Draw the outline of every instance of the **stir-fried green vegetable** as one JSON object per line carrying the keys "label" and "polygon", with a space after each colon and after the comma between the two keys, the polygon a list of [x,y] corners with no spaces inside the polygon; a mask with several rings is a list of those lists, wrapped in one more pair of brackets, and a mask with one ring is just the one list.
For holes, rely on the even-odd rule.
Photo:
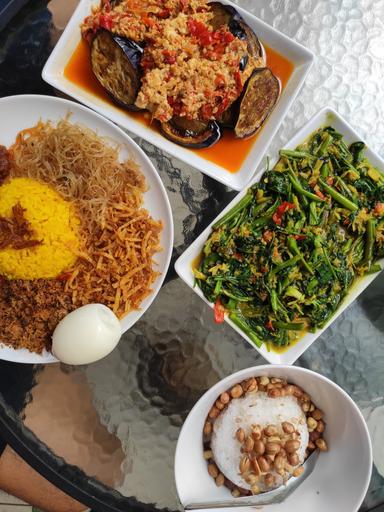
{"label": "stir-fried green vegetable", "polygon": [[273,170],[267,170],[260,182],[251,187],[239,203],[213,226],[213,231],[204,247],[202,260],[195,272],[196,281],[209,301],[215,303],[215,320],[220,323],[226,314],[259,347],[265,342],[280,346],[287,346],[304,331],[313,331],[325,325],[334,313],[356,277],[380,270],[375,262],[384,255],[384,177],[364,156],[364,143],[356,142],[347,147],[342,136],[330,126],[317,131],[303,144],[293,150],[281,150],[279,160]]}

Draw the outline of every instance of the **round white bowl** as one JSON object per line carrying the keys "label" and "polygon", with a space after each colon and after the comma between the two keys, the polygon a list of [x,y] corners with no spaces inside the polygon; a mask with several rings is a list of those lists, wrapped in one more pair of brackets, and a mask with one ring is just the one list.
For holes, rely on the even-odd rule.
{"label": "round white bowl", "polygon": [[[151,293],[143,300],[139,310],[132,311],[121,319],[122,334],[132,327],[147,310],[159,292],[168,269],[172,253],[173,243],[173,222],[171,208],[166,190],[157,171],[150,160],[138,145],[122,130],[114,124],[90,109],[72,101],[51,96],[29,95],[18,95],[0,98],[0,144],[8,147],[14,142],[17,135],[21,130],[34,126],[39,120],[56,122],[63,118],[70,113],[72,123],[79,123],[96,131],[98,135],[103,136],[120,145],[120,156],[122,160],[130,157],[138,164],[146,180],[148,188],[144,195],[144,206],[155,220],[162,220],[163,226],[160,241],[162,251],[155,255],[155,270],[159,272],[159,276],[153,284]],[[30,353],[27,349],[15,349],[1,343],[1,328],[0,330],[0,359],[23,363],[44,364],[58,361],[52,353],[45,351],[41,354]]]}
{"label": "round white bowl", "polygon": [[[337,385],[322,375],[300,367],[264,365],[242,370],[223,379],[205,393],[194,406],[183,425],[177,445],[175,457],[175,476],[177,491],[182,505],[196,501],[200,502],[232,498],[228,489],[224,487],[217,487],[213,479],[208,475],[206,462],[203,458],[202,431],[207,414],[219,395],[235,384],[250,377],[263,375],[284,378],[290,382],[298,385],[311,395],[315,404],[324,411],[326,426],[325,437],[329,446],[329,451],[320,454],[313,472],[286,501],[278,505],[279,512],[321,512],[327,510],[341,512],[354,512],[358,510],[368,489],[372,468],[372,451],[370,438],[365,421],[360,411],[349,395]],[[276,504],[262,507],[263,511],[276,510]]]}

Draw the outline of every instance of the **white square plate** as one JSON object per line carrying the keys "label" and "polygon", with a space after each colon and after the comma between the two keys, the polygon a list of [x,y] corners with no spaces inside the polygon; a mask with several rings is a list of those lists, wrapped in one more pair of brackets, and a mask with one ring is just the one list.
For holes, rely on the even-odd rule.
{"label": "white square plate", "polygon": [[[323,329],[319,329],[314,333],[308,333],[284,353],[268,352],[264,344],[260,349],[251,341],[245,333],[226,317],[225,320],[244,338],[269,362],[273,364],[293,364],[303,353],[360,294],[377,276],[380,272],[365,276],[356,282],[335,313]],[[194,285],[194,277],[192,269],[193,262],[201,254],[204,244],[211,232],[212,225],[232,208],[247,193],[247,187],[236,196],[220,214],[201,234],[178,259],[175,264],[176,273],[213,309],[213,304],[207,301],[199,287]],[[312,134],[316,130],[322,126],[331,125],[344,136],[347,143],[363,140],[339,114],[330,108],[326,107],[314,116],[286,145],[284,149],[294,149]],[[374,152],[367,148],[365,154],[372,164],[384,172],[384,161]],[[260,167],[258,175],[249,185],[252,185],[260,180],[264,168]],[[271,169],[278,159],[273,157],[270,164]],[[384,258],[378,262],[383,266]]]}
{"label": "white square plate", "polygon": [[92,5],[98,5],[100,0],[81,0],[60,39],[45,65],[42,74],[43,79],[57,89],[69,95],[107,117],[121,126],[183,161],[193,166],[214,179],[236,190],[241,190],[250,180],[254,174],[266,149],[303,84],[315,57],[310,51],[268,25],[251,14],[227,0],[222,0],[222,4],[228,4],[236,8],[263,43],[291,61],[294,66],[292,74],[281,95],[275,108],[256,138],[248,155],[238,172],[232,173],[204,158],[201,153],[184,148],[166,139],[158,131],[147,126],[136,120],[124,109],[114,106],[70,81],[64,75],[64,70],[81,38],[79,25],[90,12]]}

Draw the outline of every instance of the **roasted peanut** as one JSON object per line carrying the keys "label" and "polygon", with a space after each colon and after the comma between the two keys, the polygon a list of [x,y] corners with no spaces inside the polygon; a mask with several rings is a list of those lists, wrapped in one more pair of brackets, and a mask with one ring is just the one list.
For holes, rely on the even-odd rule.
{"label": "roasted peanut", "polygon": [[240,496],[240,492],[238,488],[234,488],[231,492],[232,496],[236,498]]}
{"label": "roasted peanut", "polygon": [[252,485],[258,482],[259,481],[259,477],[252,473],[251,473],[244,479],[251,485]]}
{"label": "roasted peanut", "polygon": [[259,439],[260,440],[256,440],[254,444],[254,451],[255,451],[257,455],[263,455],[265,452],[265,444]]}
{"label": "roasted peanut", "polygon": [[317,409],[315,409],[312,414],[312,416],[315,420],[319,421],[317,420],[322,420],[323,416],[323,412],[321,410]]}
{"label": "roasted peanut", "polygon": [[208,460],[212,458],[213,456],[213,452],[210,450],[206,450],[205,452],[204,450],[203,456],[205,460]]}
{"label": "roasted peanut", "polygon": [[287,457],[287,453],[285,449],[283,448],[281,448],[277,455],[280,455],[285,458]]}
{"label": "roasted peanut", "polygon": [[226,392],[223,392],[220,396],[220,400],[225,406],[225,404],[229,403],[230,399],[230,395]]}
{"label": "roasted peanut", "polygon": [[304,392],[303,393],[301,397],[301,400],[304,402],[310,402],[311,398],[310,395]]}
{"label": "roasted peanut", "polygon": [[295,398],[300,398],[302,397],[304,393],[302,389],[299,387],[295,385],[293,385],[293,396],[297,397]]}
{"label": "roasted peanut", "polygon": [[309,412],[310,406],[311,405],[307,402],[303,402],[305,403],[302,403],[301,407],[304,413],[305,411],[305,413]]}
{"label": "roasted peanut", "polygon": [[268,425],[264,430],[264,432],[267,437],[274,436],[278,434],[278,431],[275,425]]}
{"label": "roasted peanut", "polygon": [[283,422],[282,424],[282,428],[284,432],[288,434],[292,434],[295,430],[295,429],[292,423],[288,422]]}
{"label": "roasted peanut", "polygon": [[281,444],[281,440],[280,437],[276,436],[272,436],[265,439],[267,440],[265,441],[270,442],[275,442]]}
{"label": "roasted peanut", "polygon": [[267,473],[264,477],[264,482],[267,487],[272,487],[275,483],[275,478],[271,473]]}
{"label": "roasted peanut", "polygon": [[236,436],[237,440],[242,444],[245,438],[245,431],[241,428],[239,428],[236,432]]}
{"label": "roasted peanut", "polygon": [[245,441],[244,445],[244,449],[246,452],[250,452],[252,451],[254,447],[254,443],[255,443],[253,438],[251,437],[253,436],[248,436]]}
{"label": "roasted peanut", "polygon": [[216,408],[220,410],[223,410],[225,406],[219,399],[217,401],[216,399],[215,406]]}
{"label": "roasted peanut", "polygon": [[270,469],[270,464],[265,457],[261,456],[257,458],[257,460],[261,471],[264,472],[264,473],[269,471]]}
{"label": "roasted peanut", "polygon": [[314,442],[321,437],[321,433],[316,430],[311,432],[310,431],[309,437],[310,441]]}
{"label": "roasted peanut", "polygon": [[221,473],[216,477],[215,482],[218,487],[219,487],[223,485],[225,481],[225,478],[223,474]]}
{"label": "roasted peanut", "polygon": [[316,447],[315,444],[311,441],[310,440],[307,446],[307,449],[311,451],[315,450]]}
{"label": "roasted peanut", "polygon": [[320,438],[316,440],[315,443],[317,447],[320,451],[327,451],[328,449],[328,447],[326,441],[322,438]]}
{"label": "roasted peanut", "polygon": [[267,442],[266,445],[266,453],[269,454],[275,454],[279,452],[281,447],[279,443],[269,442]]}
{"label": "roasted peanut", "polygon": [[262,376],[259,381],[262,386],[267,386],[269,384],[270,380],[268,377],[264,376]]}
{"label": "roasted peanut", "polygon": [[260,439],[262,434],[261,432],[261,428],[257,425],[254,425],[252,429],[252,436],[255,441]]}
{"label": "roasted peanut", "polygon": [[220,412],[214,405],[209,412],[208,416],[212,419],[214,419],[218,417]]}
{"label": "roasted peanut", "polygon": [[292,472],[294,473],[292,473],[294,477],[299,477],[304,471],[304,467],[301,466],[297,468]]}
{"label": "roasted peanut", "polygon": [[311,403],[309,411],[312,412],[314,412],[315,408],[314,404],[312,403]]}
{"label": "roasted peanut", "polygon": [[251,462],[248,456],[246,455],[244,455],[241,460],[239,466],[240,473],[243,474],[247,472],[250,468]]}
{"label": "roasted peanut", "polygon": [[250,392],[257,391],[257,382],[255,378],[251,378],[246,381],[245,380],[245,384],[246,392]]}
{"label": "roasted peanut", "polygon": [[284,468],[286,460],[282,455],[278,454],[275,458],[274,463],[274,468],[277,470],[283,468]]}
{"label": "roasted peanut", "polygon": [[268,397],[273,398],[277,398],[281,397],[282,393],[281,394],[281,389],[278,388],[268,389]]}
{"label": "roasted peanut", "polygon": [[296,387],[292,385],[288,385],[284,387],[285,393],[287,395],[294,395],[295,388]]}
{"label": "roasted peanut", "polygon": [[243,390],[240,384],[236,384],[230,391],[230,395],[233,397],[231,398],[238,398],[243,394]]}
{"label": "roasted peanut", "polygon": [[292,453],[296,451],[300,448],[300,442],[297,440],[290,440],[285,443],[285,449],[287,453]]}
{"label": "roasted peanut", "polygon": [[299,457],[297,453],[292,453],[288,455],[288,462],[293,466],[297,466],[299,463]]}
{"label": "roasted peanut", "polygon": [[219,472],[218,468],[217,468],[216,464],[212,463],[211,463],[209,464],[208,465],[208,472],[211,477],[216,478],[218,476]]}
{"label": "roasted peanut", "polygon": [[257,460],[252,460],[252,465],[254,473],[258,476],[260,476],[261,472],[261,470]]}
{"label": "roasted peanut", "polygon": [[282,379],[273,377],[272,376],[271,381],[272,384],[281,383],[283,382]]}
{"label": "roasted peanut", "polygon": [[307,418],[307,423],[309,431],[310,430],[315,430],[317,426],[317,421],[311,416]]}
{"label": "roasted peanut", "polygon": [[260,493],[260,489],[258,485],[257,484],[253,484],[251,487],[251,491],[253,495]]}
{"label": "roasted peanut", "polygon": [[316,431],[320,433],[323,433],[325,429],[325,425],[323,421],[322,420],[318,420],[317,427],[316,426]]}
{"label": "roasted peanut", "polygon": [[212,424],[210,422],[206,422],[204,426],[204,427],[203,431],[206,436],[210,434],[211,434],[212,430]]}

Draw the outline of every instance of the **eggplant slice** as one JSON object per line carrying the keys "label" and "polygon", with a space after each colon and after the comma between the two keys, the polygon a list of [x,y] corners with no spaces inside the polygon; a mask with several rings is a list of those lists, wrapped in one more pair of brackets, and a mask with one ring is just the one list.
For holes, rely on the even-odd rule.
{"label": "eggplant slice", "polygon": [[217,123],[213,121],[207,122],[195,120],[190,121],[181,117],[174,117],[169,121],[161,124],[160,126],[162,134],[168,139],[183,147],[189,148],[200,149],[209,147],[216,143],[221,138],[221,132]]}
{"label": "eggplant slice", "polygon": [[241,27],[245,34],[245,38],[244,38],[247,42],[247,48],[249,55],[253,57],[257,63],[256,67],[265,67],[266,63],[265,51],[263,47],[258,38],[252,29],[243,21],[240,22]]}
{"label": "eggplant slice", "polygon": [[92,41],[91,48],[91,65],[93,73],[99,82],[111,96],[115,102],[131,110],[139,110],[134,104],[141,85],[141,80],[140,61],[144,50],[137,44],[129,39],[114,35],[106,30],[102,29],[97,32]]}
{"label": "eggplant slice", "polygon": [[262,125],[273,109],[279,97],[281,88],[280,82],[275,76],[269,68],[255,70],[244,86],[244,90],[240,100],[239,116],[234,129],[236,137],[241,138],[245,138],[254,134]]}

